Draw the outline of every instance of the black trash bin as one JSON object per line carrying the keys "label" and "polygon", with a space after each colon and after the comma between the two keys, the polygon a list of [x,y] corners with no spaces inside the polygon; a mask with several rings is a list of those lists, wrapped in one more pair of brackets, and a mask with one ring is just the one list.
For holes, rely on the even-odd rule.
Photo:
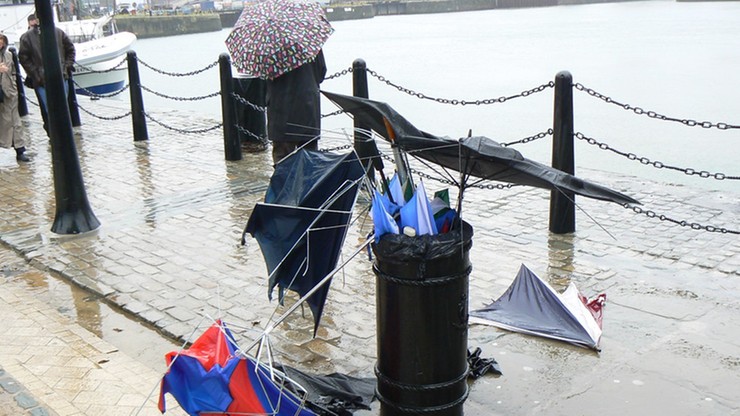
{"label": "black trash bin", "polygon": [[410,237],[403,235],[386,234],[372,247],[375,254],[373,269],[376,275],[377,345],[378,360],[376,365],[377,389],[376,393],[381,403],[381,416],[417,414],[440,416],[463,416],[463,405],[468,395],[467,374],[468,285],[471,268],[469,253],[472,243],[473,229],[468,223],[460,221],[452,232],[433,236]]}
{"label": "black trash bin", "polygon": [[237,99],[235,104],[236,112],[236,121],[239,127],[238,132],[239,140],[243,150],[250,151],[263,151],[267,149],[266,134],[266,113],[254,107],[254,106],[264,108],[266,105],[266,81],[262,79],[253,77],[243,74],[237,74],[233,79],[233,92],[247,102],[253,104],[253,106],[242,101]]}

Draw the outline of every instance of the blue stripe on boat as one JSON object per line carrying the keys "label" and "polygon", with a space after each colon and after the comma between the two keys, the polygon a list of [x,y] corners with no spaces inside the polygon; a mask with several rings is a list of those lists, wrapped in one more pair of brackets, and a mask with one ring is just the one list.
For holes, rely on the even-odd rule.
{"label": "blue stripe on boat", "polygon": [[99,85],[76,89],[76,94],[88,96],[93,95],[99,95],[112,93],[123,89],[124,85],[124,81],[120,81],[111,83]]}

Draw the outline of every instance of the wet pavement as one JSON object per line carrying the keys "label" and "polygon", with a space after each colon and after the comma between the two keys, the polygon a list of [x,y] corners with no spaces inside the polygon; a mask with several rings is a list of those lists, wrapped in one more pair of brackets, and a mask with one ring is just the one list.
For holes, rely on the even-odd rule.
{"label": "wet pavement", "polygon": [[[35,113],[23,120],[32,138],[32,163],[18,165],[11,150],[0,153],[0,228],[5,276],[0,282],[0,310],[5,317],[0,325],[0,385],[7,376],[39,404],[21,411],[65,415],[158,414],[153,392],[163,369],[147,359],[136,357],[81,326],[72,316],[97,316],[83,311],[86,303],[99,302],[149,324],[174,341],[190,340],[219,316],[235,326],[244,347],[285,308],[267,300],[266,269],[255,240],[248,238],[246,247],[240,244],[241,234],[251,209],[262,198],[272,170],[269,153],[245,153],[242,161],[225,162],[220,128],[203,134],[183,134],[149,122],[149,141],[133,142],[130,119],[102,121],[84,113],[75,138],[89,203],[102,225],[98,230],[78,236],[59,236],[51,232],[55,209],[50,147]],[[740,325],[740,238],[736,235],[695,230],[643,215],[618,205],[579,198],[578,231],[561,237],[548,232],[549,192],[517,186],[510,189],[474,189],[465,193],[464,218],[476,228],[471,251],[470,306],[472,310],[499,296],[507,288],[522,263],[561,290],[572,280],[587,296],[607,292],[601,353],[478,325],[469,328],[469,345],[498,360],[504,376],[487,376],[473,382],[464,412],[469,415],[559,415],[597,412],[607,415],[721,415],[740,414]],[[316,374],[339,372],[371,378],[375,361],[375,277],[365,252],[352,260],[334,279],[317,337],[313,339],[310,312],[299,310],[270,334],[277,360]],[[643,202],[643,207],[670,218],[740,230],[740,192],[707,191],[697,187],[658,183],[647,179],[583,169],[577,174],[626,193]],[[70,302],[75,313],[63,313],[29,287],[29,272],[52,287],[58,279],[81,287],[88,295],[87,302]],[[206,128],[219,123],[188,112],[148,110],[152,117],[186,131]],[[362,242],[372,223],[360,207],[344,246],[347,258]],[[81,98],[82,105],[95,114],[113,118],[127,111],[125,103],[109,100],[91,101]],[[338,133],[328,135],[321,147],[342,146]],[[11,392],[4,390],[0,403],[18,403]],[[426,187],[431,193],[443,185],[429,181]],[[377,414],[377,402],[372,410],[358,415]],[[289,294],[286,305],[297,299]]]}

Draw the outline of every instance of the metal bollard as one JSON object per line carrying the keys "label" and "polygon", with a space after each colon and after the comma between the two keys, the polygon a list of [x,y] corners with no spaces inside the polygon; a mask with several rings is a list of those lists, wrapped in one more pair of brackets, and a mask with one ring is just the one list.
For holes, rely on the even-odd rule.
{"label": "metal bollard", "polygon": [[223,53],[219,55],[219,68],[221,91],[222,117],[224,140],[225,159],[231,161],[242,160],[241,148],[238,133],[236,126],[236,111],[233,96],[233,84],[230,58],[228,54]]}
{"label": "metal bollard", "polygon": [[146,118],[141,89],[141,85],[138,67],[138,61],[135,51],[127,51],[127,63],[129,79],[129,86],[131,106],[131,112],[133,128],[134,141],[139,141],[148,140],[148,133],[146,123]]}
{"label": "metal bollard", "polygon": [[[574,164],[574,127],[572,81],[572,75],[565,70],[557,74],[555,79],[554,96],[553,137],[552,167],[572,175],[575,171]],[[575,193],[556,190],[551,192],[549,227],[550,231],[556,234],[563,234],[575,232]]]}
{"label": "metal bollard", "polygon": [[[376,170],[380,173],[383,184],[387,189],[387,181],[383,174],[383,170],[384,166],[377,145],[370,134],[368,133],[370,129],[357,120],[354,120],[354,144],[355,150],[360,158],[370,180],[374,182],[374,171]],[[369,98],[369,91],[367,79],[367,69],[365,61],[361,59],[356,59],[353,63],[353,96],[364,98]]]}
{"label": "metal bollard", "polygon": [[462,221],[449,233],[430,236],[409,237],[404,235],[385,234],[372,248],[375,255],[373,269],[376,275],[377,343],[378,362],[375,369],[377,380],[376,394],[381,403],[380,416],[419,414],[434,416],[463,416],[463,405],[468,395],[467,376],[468,372],[467,355],[468,287],[470,270],[469,250],[472,245],[473,227]]}
{"label": "metal bollard", "polygon": [[23,83],[20,70],[20,66],[17,54],[17,52],[13,46],[8,48],[12,55],[16,74],[16,84],[18,92],[18,108],[19,116],[23,117],[29,114]]}

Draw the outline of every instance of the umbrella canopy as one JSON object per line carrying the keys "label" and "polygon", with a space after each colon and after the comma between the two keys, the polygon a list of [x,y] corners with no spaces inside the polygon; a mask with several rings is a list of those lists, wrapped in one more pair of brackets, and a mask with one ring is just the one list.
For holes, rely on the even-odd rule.
{"label": "umbrella canopy", "polygon": [[432,135],[419,130],[387,104],[367,99],[326,92],[322,93],[345,111],[350,113],[380,135],[411,155],[462,173],[487,180],[493,180],[554,190],[567,191],[590,198],[620,203],[640,203],[634,199],[621,193],[579,178],[535,161],[526,158],[518,151],[505,147],[486,137],[468,137],[457,140]]}
{"label": "umbrella canopy", "polygon": [[[271,299],[274,286],[279,286],[279,298],[282,302],[284,290],[289,289],[305,295],[336,267],[349,223],[360,180],[365,173],[355,153],[340,155],[302,149],[279,162],[276,166],[263,203],[258,203],[249,218],[245,230],[257,239],[270,274],[268,295]],[[318,327],[329,287],[328,283],[307,298],[307,302],[313,314],[315,324],[314,333]]]}
{"label": "umbrella canopy", "polygon": [[327,19],[324,11],[317,1],[281,0],[262,0],[245,6],[243,11],[226,40],[226,45],[235,67],[241,72],[265,79],[273,79],[306,63],[313,61],[330,35],[333,29]]}
{"label": "umbrella canopy", "polygon": [[298,397],[285,387],[282,381],[278,384],[271,376],[273,372],[269,368],[250,357],[238,356],[231,332],[220,321],[215,323],[198,338],[189,349],[170,352],[165,357],[169,369],[161,381],[159,404],[159,410],[164,414],[166,410],[165,394],[169,392],[189,415],[214,414],[267,414],[279,416],[316,416],[314,412],[306,408],[304,400]]}
{"label": "umbrella canopy", "polygon": [[602,294],[590,302],[583,297],[572,282],[563,294],[558,294],[554,289],[522,264],[517,276],[504,294],[497,300],[481,309],[470,311],[471,322],[487,324],[513,331],[564,341],[580,346],[597,350],[602,331],[602,316],[606,295]]}

